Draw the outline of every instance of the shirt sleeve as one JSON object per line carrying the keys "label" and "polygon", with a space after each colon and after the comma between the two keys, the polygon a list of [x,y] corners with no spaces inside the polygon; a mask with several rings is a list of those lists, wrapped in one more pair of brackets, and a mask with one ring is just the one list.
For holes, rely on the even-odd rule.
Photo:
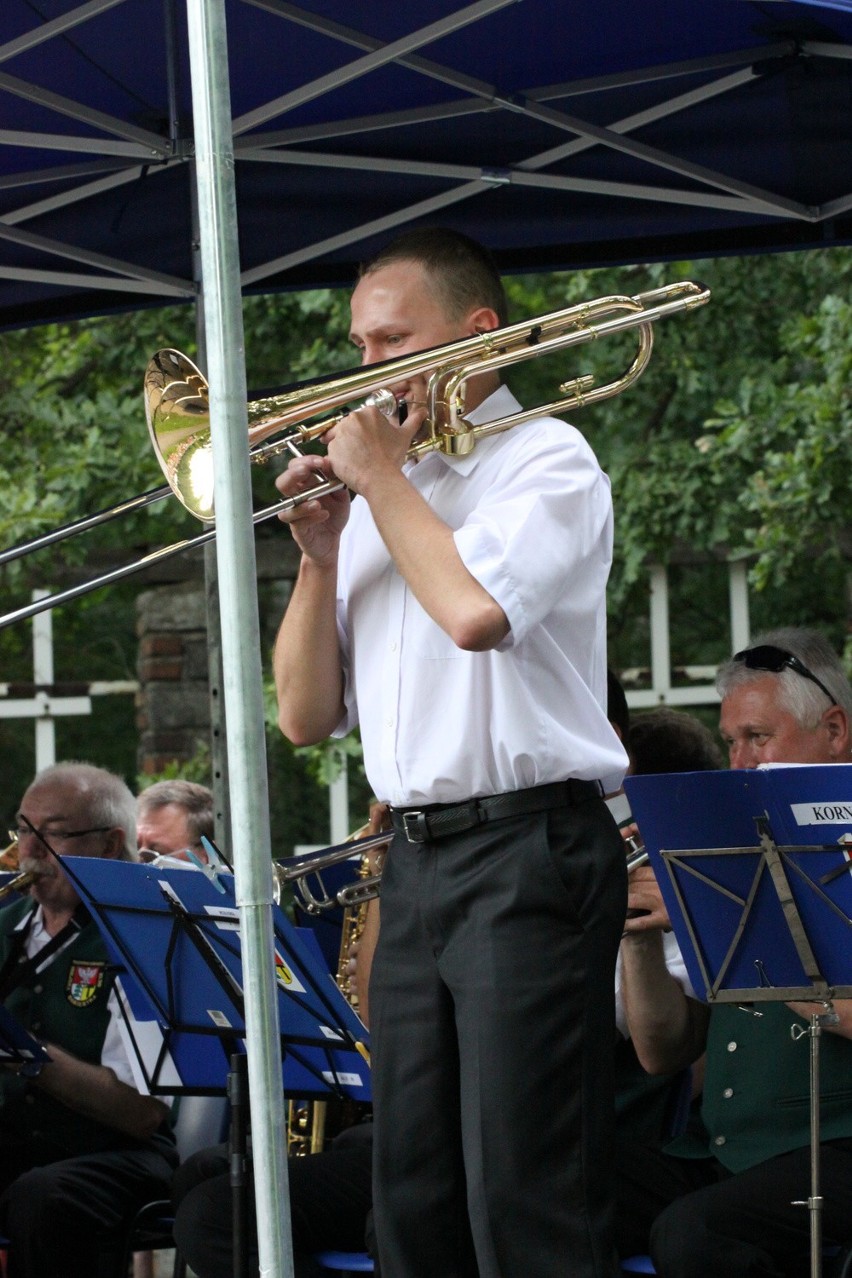
{"label": "shirt sleeve", "polygon": [[109,995],[108,1008],[110,1017],[101,1053],[101,1065],[111,1069],[119,1080],[131,1087],[136,1088],[136,1082],[121,1030],[121,1016],[115,991]]}
{"label": "shirt sleeve", "polygon": [[500,647],[507,648],[519,643],[532,628],[551,612],[556,601],[573,591],[578,608],[584,607],[588,595],[600,589],[600,574],[608,573],[612,541],[612,508],[609,482],[581,435],[566,423],[543,421],[530,439],[525,437],[526,428],[517,432],[519,446],[508,451],[497,480],[455,534],[455,543],[465,566],[503,609],[512,628]]}

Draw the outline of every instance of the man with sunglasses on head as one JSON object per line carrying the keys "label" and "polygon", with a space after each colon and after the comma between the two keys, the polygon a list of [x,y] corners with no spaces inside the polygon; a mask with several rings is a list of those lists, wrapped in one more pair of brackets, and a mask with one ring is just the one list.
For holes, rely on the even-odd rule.
{"label": "man with sunglasses on head", "polygon": [[731,768],[754,768],[762,764],[776,762],[816,763],[851,762],[852,692],[839,659],[821,633],[799,628],[785,628],[763,635],[720,667],[716,686],[722,698],[720,733],[728,748]]}
{"label": "man with sunglasses on head", "polygon": [[[671,925],[650,866],[631,875],[628,904],[647,913],[627,920],[622,946],[622,991],[634,1046],[645,1069],[654,1074],[688,1066],[707,1051],[701,1122],[662,1151],[622,1146],[618,1157],[619,1249],[622,1255],[650,1250],[659,1278],[778,1278],[808,1273],[810,1218],[805,1204],[811,1184],[809,1038],[793,1039],[791,1025],[806,1031],[815,1007],[809,1003],[762,1002],[756,1007],[701,1003],[690,997],[667,974],[663,960],[663,934]],[[716,685],[722,699],[720,728],[733,768],[754,768],[767,763],[849,764],[852,745],[852,689],[836,654],[819,632],[787,627],[764,634],[720,667]],[[822,1228],[826,1240],[848,1245],[852,1239],[852,1000],[836,1000],[833,1005],[839,1021],[821,1036],[820,1085]]]}
{"label": "man with sunglasses on head", "polygon": [[36,875],[25,899],[0,911],[0,1000],[16,1020],[46,1048],[47,1060],[15,1061],[0,1067],[0,1233],[10,1240],[7,1278],[95,1278],[102,1250],[117,1246],[118,1231],[146,1201],[166,1197],[177,1158],[166,1104],[137,1090],[122,1037],[106,952],[101,935],[61,864],[64,856],[134,860],[136,843],[135,800],[122,779],[86,763],[61,763],[39,772],[20,802],[14,834],[20,846],[20,871]]}

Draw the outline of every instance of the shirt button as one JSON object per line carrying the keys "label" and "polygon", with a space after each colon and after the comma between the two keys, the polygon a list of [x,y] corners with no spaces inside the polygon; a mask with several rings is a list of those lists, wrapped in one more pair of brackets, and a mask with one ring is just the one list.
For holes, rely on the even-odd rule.
{"label": "shirt button", "polygon": [[43,991],[43,987],[40,985],[35,985],[33,992],[36,994],[41,994]]}
{"label": "shirt button", "polygon": [[714,1144],[717,1146],[723,1146],[726,1142],[726,1137],[722,1135],[714,1137]]}
{"label": "shirt button", "polygon": [[723,1096],[726,1100],[734,1096],[734,1092],[733,1088],[728,1087],[723,1090]]}
{"label": "shirt button", "polygon": [[42,1029],[42,1023],[37,1021],[33,1021],[31,1025],[31,1029],[34,1033]]}
{"label": "shirt button", "polygon": [[397,648],[397,641],[391,641],[389,646],[391,652],[396,652]]}
{"label": "shirt button", "polygon": [[728,1052],[733,1052],[737,1050],[737,1045],[736,1041],[732,1041],[727,1044],[727,1048]]}

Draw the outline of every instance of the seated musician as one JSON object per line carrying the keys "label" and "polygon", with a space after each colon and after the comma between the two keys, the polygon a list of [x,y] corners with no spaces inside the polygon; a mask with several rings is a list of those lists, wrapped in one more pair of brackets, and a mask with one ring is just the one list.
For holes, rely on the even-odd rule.
{"label": "seated musician", "polygon": [[85,763],[62,763],[40,771],[24,795],[16,818],[21,870],[36,875],[26,897],[0,912],[0,999],[21,1025],[45,1045],[49,1060],[4,1065],[0,1072],[0,1233],[9,1239],[8,1278],[95,1278],[102,1248],[118,1245],[118,1232],[144,1203],[166,1195],[177,1157],[166,1104],[137,1090],[121,1038],[102,937],[51,849],[61,855],[131,860],[135,851],[135,801],[121,778]]}
{"label": "seated musician", "polygon": [[[622,686],[610,670],[608,674],[608,716],[627,747],[631,774],[705,771],[724,767],[724,759],[711,731],[693,715],[663,705],[631,718]],[[618,1032],[615,1045],[616,1129],[618,1140],[660,1144],[670,1137],[672,1125],[681,1107],[685,1082],[691,1082],[693,1091],[700,1091],[700,1062],[693,1065],[691,1079],[685,1080],[681,1069],[651,1076],[642,1068],[633,1045],[624,1010],[622,991],[622,961],[620,953],[616,968],[616,1024]],[[664,962],[669,975],[690,995],[694,993],[673,931],[664,936]],[[635,846],[639,831],[633,822],[621,824],[628,849]],[[614,816],[619,819],[618,806],[613,805]]]}
{"label": "seated musician", "polygon": [[[700,1133],[690,1132],[663,1150],[620,1142],[617,1170],[618,1209],[617,1236],[621,1256],[649,1250],[660,1278],[776,1278],[807,1273],[810,1226],[805,1200],[811,1186],[809,1051],[789,1033],[793,1021],[806,1030],[814,1004],[762,1002],[756,1010],[723,1003],[710,1007],[688,996],[665,970],[663,938],[670,924],[651,869],[646,865],[631,875],[629,905],[646,912],[628,921],[621,949],[622,986],[628,1023],[640,1061],[652,1073],[682,1068],[707,1051]],[[852,690],[835,653],[818,632],[789,628],[767,633],[721,667],[716,685],[722,698],[720,728],[734,768],[753,768],[768,762],[849,763],[852,744]],[[823,1232],[826,1239],[848,1244],[852,1237],[849,1208],[852,1173],[852,1000],[834,1002],[839,1021],[821,1037],[821,1174]]]}
{"label": "seated musician", "polygon": [[160,865],[175,865],[206,864],[209,858],[201,837],[212,841],[214,836],[214,796],[208,787],[191,781],[176,779],[156,782],[144,789],[137,798],[137,836],[140,860]]}

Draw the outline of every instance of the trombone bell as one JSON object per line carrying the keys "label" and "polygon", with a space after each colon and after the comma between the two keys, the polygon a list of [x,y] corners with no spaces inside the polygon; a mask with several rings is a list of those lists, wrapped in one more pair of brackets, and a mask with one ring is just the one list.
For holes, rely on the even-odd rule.
{"label": "trombone bell", "polygon": [[157,352],[147,366],[144,382],[146,415],[150,439],[161,468],[172,491],[185,508],[203,522],[211,522],[213,518],[213,468],[209,418],[208,387],[203,375],[187,357],[177,350],[167,348]]}

